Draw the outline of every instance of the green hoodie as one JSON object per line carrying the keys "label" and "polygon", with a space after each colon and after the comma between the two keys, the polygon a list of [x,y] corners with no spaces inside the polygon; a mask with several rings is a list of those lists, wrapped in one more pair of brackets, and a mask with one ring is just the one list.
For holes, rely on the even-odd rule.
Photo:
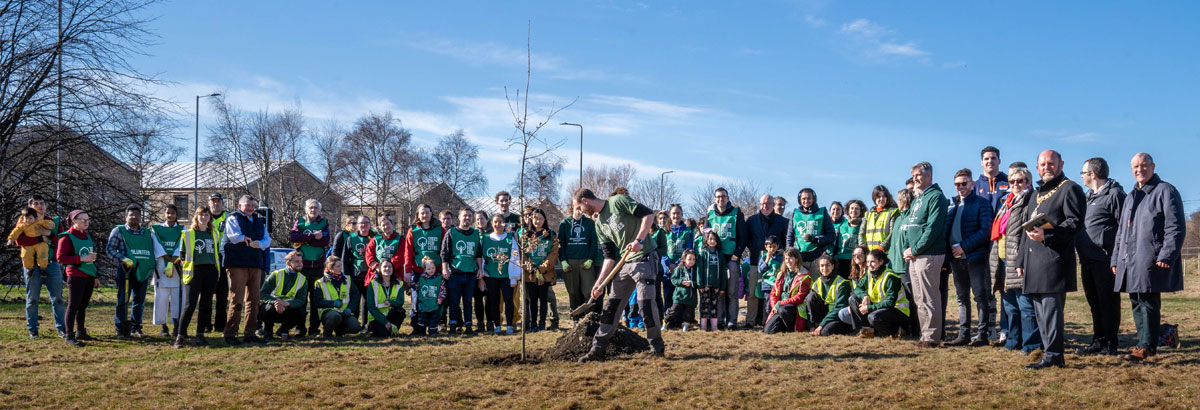
{"label": "green hoodie", "polygon": [[593,266],[600,266],[601,258],[597,259],[596,255],[600,255],[595,223],[592,219],[585,216],[578,220],[568,216],[560,222],[558,229],[558,237],[560,241],[560,260],[570,260],[589,259],[593,260]]}
{"label": "green hoodie", "polygon": [[909,210],[908,219],[905,223],[905,242],[916,256],[942,255],[946,254],[946,231],[945,227],[949,202],[936,182],[926,189],[918,196],[914,200]]}

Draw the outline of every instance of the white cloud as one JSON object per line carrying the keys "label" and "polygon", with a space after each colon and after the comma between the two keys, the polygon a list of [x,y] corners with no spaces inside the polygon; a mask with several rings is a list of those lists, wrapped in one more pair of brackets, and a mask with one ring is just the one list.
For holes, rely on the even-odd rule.
{"label": "white cloud", "polygon": [[743,47],[738,50],[738,54],[747,55],[761,55],[765,53],[764,50],[747,47]]}
{"label": "white cloud", "polygon": [[877,38],[889,34],[893,31],[886,27],[865,19],[860,18],[851,22],[843,24],[840,29],[842,33],[850,34],[870,38]]}
{"label": "white cloud", "polygon": [[453,58],[477,65],[492,65],[511,68],[525,68],[527,64],[534,70],[541,71],[551,78],[565,80],[616,81],[632,83],[644,83],[648,82],[645,78],[634,75],[611,73],[598,69],[572,67],[562,58],[551,53],[534,52],[528,55],[525,47],[514,47],[490,41],[474,43],[456,40],[429,38],[406,43],[409,47]]}
{"label": "white cloud", "polygon": [[659,101],[649,100],[632,97],[601,95],[595,95],[587,99],[588,102],[604,105],[628,108],[630,110],[653,116],[675,118],[685,118],[708,111],[702,108],[685,106]]}
{"label": "white cloud", "polygon": [[827,25],[829,23],[824,19],[816,16],[810,15],[805,15],[803,21],[811,27],[816,28],[821,28]]}
{"label": "white cloud", "polygon": [[910,41],[904,44],[888,43],[879,44],[881,45],[875,50],[881,54],[890,55],[895,55],[909,57],[916,57],[928,55],[930,53],[918,48],[914,42]]}
{"label": "white cloud", "polygon": [[1094,132],[1084,132],[1082,133],[1073,134],[1060,137],[1058,140],[1065,143],[1081,143],[1096,142],[1101,134]]}

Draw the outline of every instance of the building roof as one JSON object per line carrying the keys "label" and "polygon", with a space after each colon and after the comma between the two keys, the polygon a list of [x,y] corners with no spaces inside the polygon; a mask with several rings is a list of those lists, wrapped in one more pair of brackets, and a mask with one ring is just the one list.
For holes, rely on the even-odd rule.
{"label": "building roof", "polygon": [[[257,162],[245,161],[219,162],[213,161],[199,162],[199,175],[198,188],[203,189],[224,189],[248,186],[260,181],[263,176]],[[195,162],[173,162],[164,164],[156,177],[145,178],[144,184],[146,189],[161,189],[165,190],[180,189],[191,189],[196,185]],[[278,161],[272,163],[267,175],[273,174],[286,167],[295,165],[318,181],[322,180],[297,161]]]}
{"label": "building roof", "polygon": [[[406,203],[422,202],[429,194],[436,194],[439,188],[444,188],[444,192],[456,197],[458,196],[443,183],[439,182],[416,182],[412,183],[399,183],[392,186],[390,190],[392,197]],[[371,206],[377,203],[377,194],[370,190],[360,190],[353,184],[338,184],[334,189],[344,197],[344,205],[351,206]],[[397,205],[392,203],[384,203],[385,207]]]}
{"label": "building roof", "polygon": [[[478,211],[482,210],[492,215],[500,211],[499,205],[496,204],[494,198],[490,197],[475,197],[471,198],[464,198],[463,201],[473,210]],[[547,218],[551,219],[553,224],[558,222],[554,220],[557,216],[561,219],[562,214],[553,202],[545,198],[533,198],[526,201],[527,203],[538,207],[547,213]],[[519,200],[514,199],[509,210],[513,212],[518,211],[519,204]]]}

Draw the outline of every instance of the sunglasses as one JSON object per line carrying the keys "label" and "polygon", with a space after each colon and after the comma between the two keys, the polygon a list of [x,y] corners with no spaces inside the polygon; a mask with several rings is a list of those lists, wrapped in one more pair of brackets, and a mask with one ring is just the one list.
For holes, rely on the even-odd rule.
{"label": "sunglasses", "polygon": [[959,187],[966,186],[967,186],[971,183],[969,182],[955,182],[954,185]]}
{"label": "sunglasses", "polygon": [[1009,180],[1010,184],[1022,184],[1026,182],[1024,179],[1011,179]]}

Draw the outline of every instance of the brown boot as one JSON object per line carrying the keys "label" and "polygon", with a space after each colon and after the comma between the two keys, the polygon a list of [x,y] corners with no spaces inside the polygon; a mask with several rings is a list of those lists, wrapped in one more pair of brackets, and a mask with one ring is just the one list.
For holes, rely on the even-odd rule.
{"label": "brown boot", "polygon": [[1131,349],[1130,353],[1126,354],[1120,356],[1121,359],[1132,363],[1138,363],[1146,360],[1156,354],[1147,349],[1135,347]]}

